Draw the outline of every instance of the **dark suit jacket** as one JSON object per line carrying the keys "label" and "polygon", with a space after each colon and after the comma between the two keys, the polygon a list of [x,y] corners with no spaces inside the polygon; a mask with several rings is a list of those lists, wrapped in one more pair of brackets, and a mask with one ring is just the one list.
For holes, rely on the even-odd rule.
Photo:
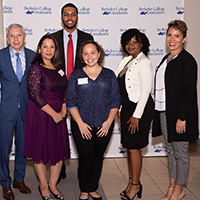
{"label": "dark suit jacket", "polygon": [[[78,54],[79,56],[79,50],[82,43],[88,40],[94,40],[92,35],[90,35],[78,29],[77,28],[78,33],[78,37],[77,44],[75,61],[74,68],[77,69],[81,68],[85,65],[80,61]],[[58,44],[61,55],[61,59],[63,63],[64,67],[64,71],[65,69],[65,59],[64,48],[63,33],[63,29],[61,30],[56,32],[52,34],[52,35],[56,40]]]}
{"label": "dark suit jacket", "polygon": [[[166,115],[167,119],[168,139],[169,142],[174,141],[188,141],[198,139],[198,133],[199,135],[198,126],[198,119],[197,96],[197,87],[196,89],[197,81],[197,64],[193,56],[183,49],[177,57],[168,63],[165,73],[165,79],[166,101]],[[153,129],[152,136],[157,136],[161,134],[159,113],[156,111],[155,118],[153,124]],[[186,120],[186,133],[182,134],[178,134],[176,131],[176,125],[177,119]],[[160,67],[163,62],[167,59],[168,55],[166,55],[163,59],[159,65],[157,69]]]}
{"label": "dark suit jacket", "polygon": [[5,49],[0,50],[0,74],[1,90],[0,111],[0,120],[12,120],[16,115],[18,107],[18,101],[20,101],[20,111],[22,119],[23,120],[25,121],[26,115],[26,111],[29,100],[29,96],[27,88],[27,83],[26,78],[27,72],[35,56],[35,54],[32,50],[25,48],[24,47],[25,52],[26,62],[26,68],[20,83],[13,69],[9,49],[9,47],[3,48]]}

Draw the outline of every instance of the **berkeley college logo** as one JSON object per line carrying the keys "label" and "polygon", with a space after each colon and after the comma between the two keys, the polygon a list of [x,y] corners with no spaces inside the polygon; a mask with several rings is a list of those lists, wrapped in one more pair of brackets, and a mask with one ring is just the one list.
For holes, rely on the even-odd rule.
{"label": "berkeley college logo", "polygon": [[111,56],[123,56],[123,54],[121,50],[117,49],[105,49],[105,55],[106,57]]}
{"label": "berkeley college logo", "polygon": [[102,14],[105,15],[128,15],[128,8],[122,7],[101,7]]}
{"label": "berkeley college logo", "polygon": [[46,35],[48,35],[55,32],[59,30],[60,29],[52,28],[44,28],[44,31]]}
{"label": "berkeley college logo", "polygon": [[38,14],[52,14],[52,8],[45,6],[37,6],[39,7],[33,6],[24,6],[24,9],[27,15]]}
{"label": "berkeley college logo", "polygon": [[90,13],[90,8],[82,7],[78,7],[78,14],[85,15],[89,15]]}
{"label": "berkeley college logo", "polygon": [[157,34],[158,36],[162,36],[166,35],[167,28],[157,28]]}
{"label": "berkeley college logo", "polygon": [[151,50],[150,48],[149,56],[163,56],[164,54],[164,49],[158,48],[152,48]]}
{"label": "berkeley college logo", "polygon": [[139,7],[139,11],[140,15],[145,15],[143,16],[148,15],[158,15],[165,14],[165,8],[163,7]]}
{"label": "berkeley college logo", "polygon": [[176,7],[176,13],[179,15],[183,15],[184,13],[184,8],[182,7]]}
{"label": "berkeley college logo", "polygon": [[13,7],[9,6],[6,6],[6,4],[3,8],[3,13],[6,14],[12,14],[13,12]]}
{"label": "berkeley college logo", "polygon": [[109,36],[109,29],[101,28],[83,28],[82,31],[86,32],[91,35],[96,36]]}

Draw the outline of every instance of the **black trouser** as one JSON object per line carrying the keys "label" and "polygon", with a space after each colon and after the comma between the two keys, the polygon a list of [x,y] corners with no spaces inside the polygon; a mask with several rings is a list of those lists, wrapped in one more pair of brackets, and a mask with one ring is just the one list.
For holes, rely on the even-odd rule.
{"label": "black trouser", "polygon": [[77,150],[79,158],[78,174],[79,184],[79,185],[81,192],[93,192],[97,190],[98,188],[98,184],[100,177],[102,169],[103,159],[104,153],[111,137],[114,125],[114,121],[112,124],[107,135],[103,137],[99,137],[95,134],[99,131],[98,130],[97,128],[92,128],[92,138],[88,140],[82,138],[79,128],[77,124],[77,123],[72,120],[71,121],[71,127],[72,133]]}

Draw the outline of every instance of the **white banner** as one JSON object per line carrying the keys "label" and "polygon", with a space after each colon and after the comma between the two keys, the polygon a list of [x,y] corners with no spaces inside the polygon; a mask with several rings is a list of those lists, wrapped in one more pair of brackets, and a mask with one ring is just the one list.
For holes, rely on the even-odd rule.
{"label": "white banner", "polygon": [[[79,17],[78,27],[82,30],[94,36],[95,40],[99,42],[103,47],[106,53],[106,56],[104,66],[112,69],[115,71],[123,56],[121,51],[120,40],[121,34],[126,30],[130,28],[137,28],[148,36],[151,44],[149,57],[154,67],[158,64],[167,51],[165,43],[165,35],[168,22],[175,19],[183,19],[184,13],[184,0],[153,0],[149,1],[145,0],[79,0],[70,1],[78,7]],[[61,7],[68,2],[61,0],[57,1],[53,0],[3,0],[4,28],[5,33],[7,28],[12,23],[19,23],[23,25],[27,34],[26,43],[26,47],[35,50],[41,36],[45,34],[54,32],[62,28],[61,23]],[[122,157],[126,154],[126,150],[121,147],[120,142],[120,132],[118,127],[118,123],[116,123],[113,135],[105,156],[108,157]],[[146,148],[142,150],[144,156],[157,156],[166,155],[165,148],[162,137],[154,139],[152,139],[150,133],[150,143]],[[69,134],[71,146],[71,158],[77,157],[77,156],[69,128]]]}

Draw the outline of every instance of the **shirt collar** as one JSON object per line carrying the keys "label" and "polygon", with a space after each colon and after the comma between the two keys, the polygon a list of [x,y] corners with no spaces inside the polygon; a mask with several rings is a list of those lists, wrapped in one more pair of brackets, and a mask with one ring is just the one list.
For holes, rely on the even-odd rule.
{"label": "shirt collar", "polygon": [[[76,37],[77,35],[77,29],[76,29],[70,34],[72,34],[72,38]],[[68,38],[68,35],[71,33],[68,32],[64,29],[63,28],[64,32],[64,37]]]}
{"label": "shirt collar", "polygon": [[[11,57],[14,57],[17,52],[18,51],[14,50],[9,44],[9,49]],[[23,46],[22,51],[21,49],[18,53],[21,55],[19,56],[25,56],[24,48]]]}

